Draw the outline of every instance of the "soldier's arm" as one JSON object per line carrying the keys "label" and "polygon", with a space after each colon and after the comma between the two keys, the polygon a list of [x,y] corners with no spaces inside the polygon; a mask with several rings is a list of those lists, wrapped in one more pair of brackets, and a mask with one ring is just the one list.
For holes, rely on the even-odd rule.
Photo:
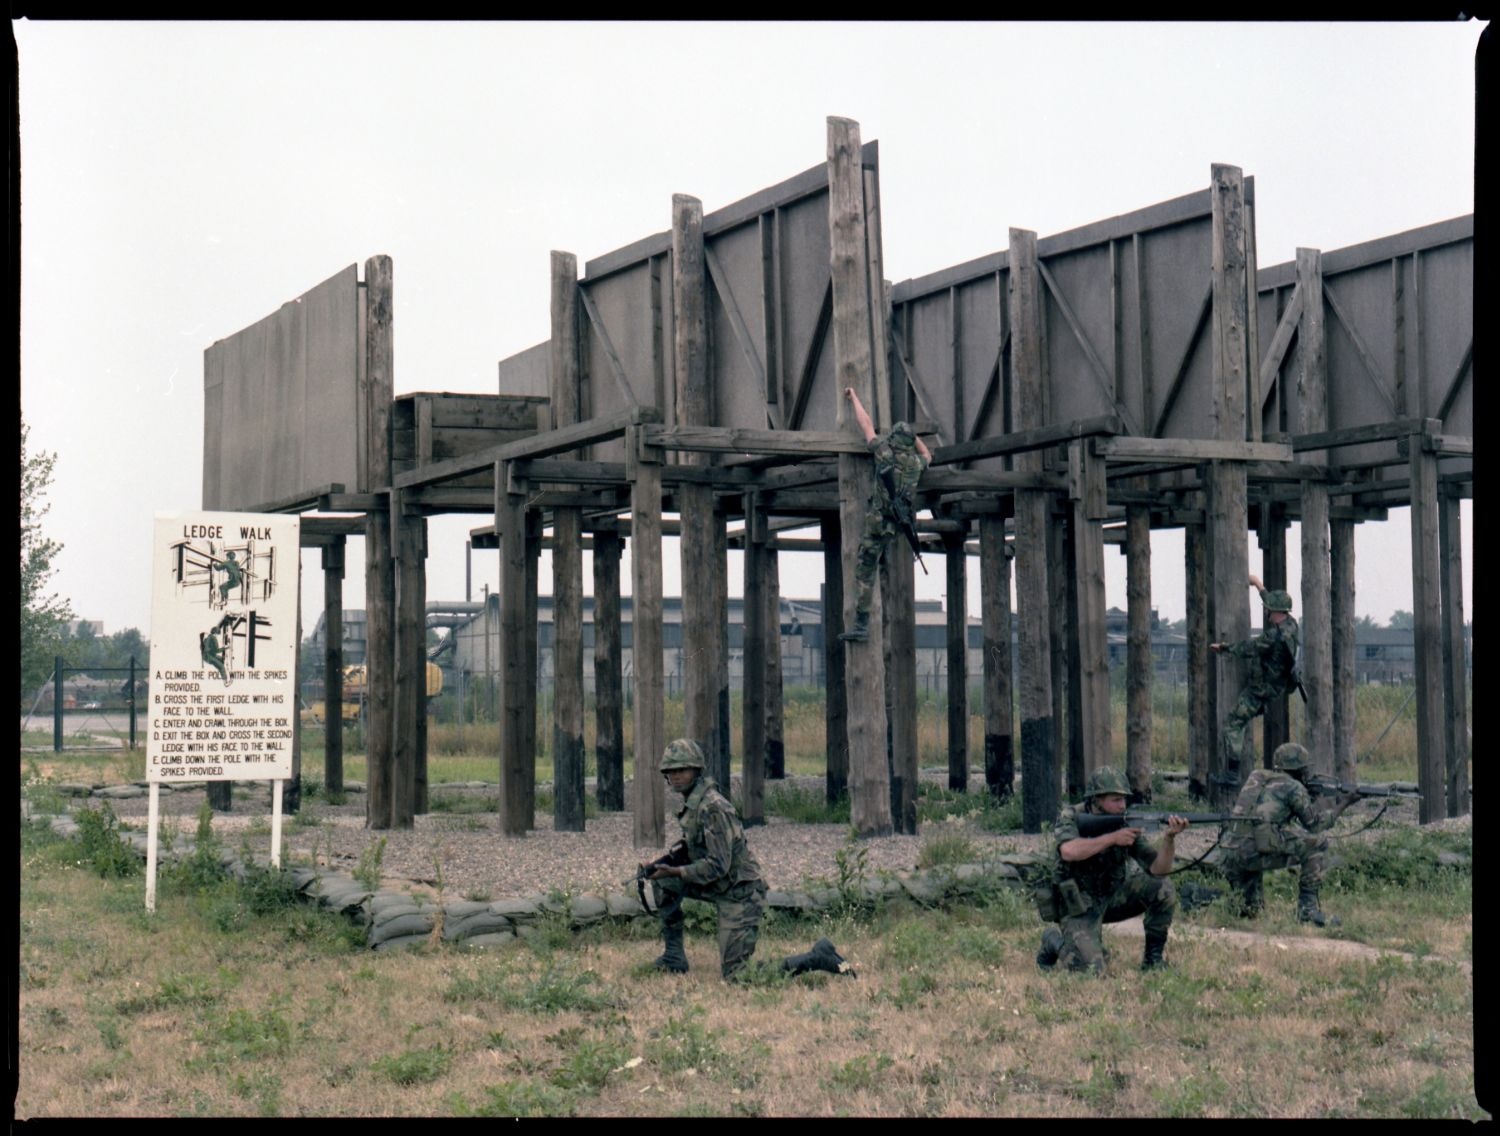
{"label": "soldier's arm", "polygon": [[706,849],[705,857],[693,861],[680,869],[679,875],[685,882],[699,886],[705,886],[713,883],[728,874],[732,863],[733,837],[730,819],[720,808],[704,809],[702,835]]}
{"label": "soldier's arm", "polygon": [[846,387],[844,393],[851,405],[856,421],[860,428],[867,443],[873,441],[876,437],[876,432],[868,414],[852,387]]}

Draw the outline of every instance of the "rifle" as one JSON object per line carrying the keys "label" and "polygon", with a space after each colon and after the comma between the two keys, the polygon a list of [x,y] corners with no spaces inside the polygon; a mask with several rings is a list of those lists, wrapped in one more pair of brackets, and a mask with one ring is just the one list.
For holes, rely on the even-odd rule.
{"label": "rifle", "polygon": [[652,861],[640,865],[633,879],[636,884],[643,908],[649,911],[651,906],[646,901],[645,883],[660,866],[684,866],[691,862],[686,842],[679,839],[661,856]]}
{"label": "rifle", "polygon": [[924,574],[928,574],[922,559],[919,537],[915,525],[915,520],[910,503],[905,497],[897,492],[892,476],[888,470],[879,470],[878,475],[886,491],[896,523],[906,537]]}
{"label": "rifle", "polygon": [[1306,779],[1303,784],[1312,794],[1324,796],[1346,795],[1352,793],[1358,794],[1362,798],[1378,797],[1383,798],[1407,798],[1420,799],[1421,795],[1418,791],[1392,785],[1384,787],[1363,786],[1342,782],[1330,777],[1314,776]]}
{"label": "rifle", "polygon": [[1187,813],[1135,812],[1127,810],[1124,814],[1100,814],[1080,812],[1075,814],[1080,837],[1091,838],[1108,834],[1124,828],[1140,828],[1150,832],[1164,827],[1170,815],[1181,816],[1190,823],[1213,824],[1222,824],[1238,818],[1229,813]]}

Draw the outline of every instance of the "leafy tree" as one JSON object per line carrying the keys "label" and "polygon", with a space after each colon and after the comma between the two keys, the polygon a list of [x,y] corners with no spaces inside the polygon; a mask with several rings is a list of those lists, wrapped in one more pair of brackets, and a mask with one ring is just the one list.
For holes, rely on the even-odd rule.
{"label": "leafy tree", "polygon": [[1355,623],[1356,630],[1365,631],[1377,629],[1378,625],[1371,616],[1367,614],[1359,616]]}
{"label": "leafy tree", "polygon": [[1397,610],[1392,613],[1387,625],[1390,629],[1399,629],[1410,630],[1414,628],[1414,615],[1411,611]]}
{"label": "leafy tree", "polygon": [[66,624],[73,617],[69,604],[49,591],[49,583],[63,545],[44,536],[40,522],[50,508],[43,500],[53,475],[56,455],[43,451],[27,454],[29,427],[21,422],[20,538],[20,585],[21,695],[36,691],[52,672],[55,656],[61,653],[66,636]]}

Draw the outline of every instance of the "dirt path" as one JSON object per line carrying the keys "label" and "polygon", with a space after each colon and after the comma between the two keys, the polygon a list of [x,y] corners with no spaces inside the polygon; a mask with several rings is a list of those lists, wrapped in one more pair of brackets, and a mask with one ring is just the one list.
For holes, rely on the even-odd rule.
{"label": "dirt path", "polygon": [[[1435,955],[1420,956],[1392,949],[1373,947],[1359,942],[1331,937],[1313,931],[1305,935],[1267,934],[1196,925],[1178,920],[1173,925],[1169,937],[1190,940],[1209,940],[1247,949],[1268,944],[1281,951],[1310,953],[1371,961],[1383,956],[1394,956],[1410,963],[1422,960],[1448,962],[1460,967],[1465,974],[1473,974],[1469,960],[1441,958]],[[1137,917],[1120,923],[1105,925],[1104,933],[1133,941],[1144,939],[1143,918]]]}

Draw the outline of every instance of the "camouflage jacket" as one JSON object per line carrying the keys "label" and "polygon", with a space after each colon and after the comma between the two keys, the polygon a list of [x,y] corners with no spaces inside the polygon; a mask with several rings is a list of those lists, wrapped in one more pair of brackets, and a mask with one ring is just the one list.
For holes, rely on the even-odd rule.
{"label": "camouflage jacket", "polygon": [[1297,688],[1295,673],[1300,633],[1296,620],[1290,616],[1279,624],[1267,623],[1260,634],[1226,646],[1226,652],[1247,662],[1247,685],[1253,692],[1266,696],[1289,694]]}
{"label": "camouflage jacket", "polygon": [[742,825],[731,802],[718,792],[714,781],[706,775],[700,775],[686,796],[683,808],[678,814],[690,862],[684,867],[683,882],[698,891],[710,894],[720,894],[739,884],[763,879],[760,867],[745,841]]}
{"label": "camouflage jacket", "polygon": [[1231,811],[1236,820],[1231,821],[1225,843],[1231,849],[1241,851],[1270,851],[1275,849],[1256,845],[1283,844],[1287,836],[1286,829],[1294,820],[1310,833],[1320,832],[1333,824],[1337,817],[1318,809],[1305,785],[1283,771],[1258,769],[1249,775]]}
{"label": "camouflage jacket", "polygon": [[1141,833],[1130,847],[1111,846],[1093,857],[1076,861],[1063,860],[1061,845],[1080,838],[1076,816],[1081,811],[1090,811],[1086,804],[1079,806],[1068,805],[1063,807],[1053,827],[1053,879],[1056,884],[1070,879],[1076,882],[1081,892],[1093,899],[1106,900],[1122,887],[1135,862],[1148,872],[1157,855],[1156,847]]}
{"label": "camouflage jacket", "polygon": [[892,513],[890,497],[884,479],[888,475],[898,494],[910,501],[923,472],[929,463],[912,444],[892,444],[890,431],[878,435],[867,444],[874,458],[876,475],[872,505],[888,516]]}

